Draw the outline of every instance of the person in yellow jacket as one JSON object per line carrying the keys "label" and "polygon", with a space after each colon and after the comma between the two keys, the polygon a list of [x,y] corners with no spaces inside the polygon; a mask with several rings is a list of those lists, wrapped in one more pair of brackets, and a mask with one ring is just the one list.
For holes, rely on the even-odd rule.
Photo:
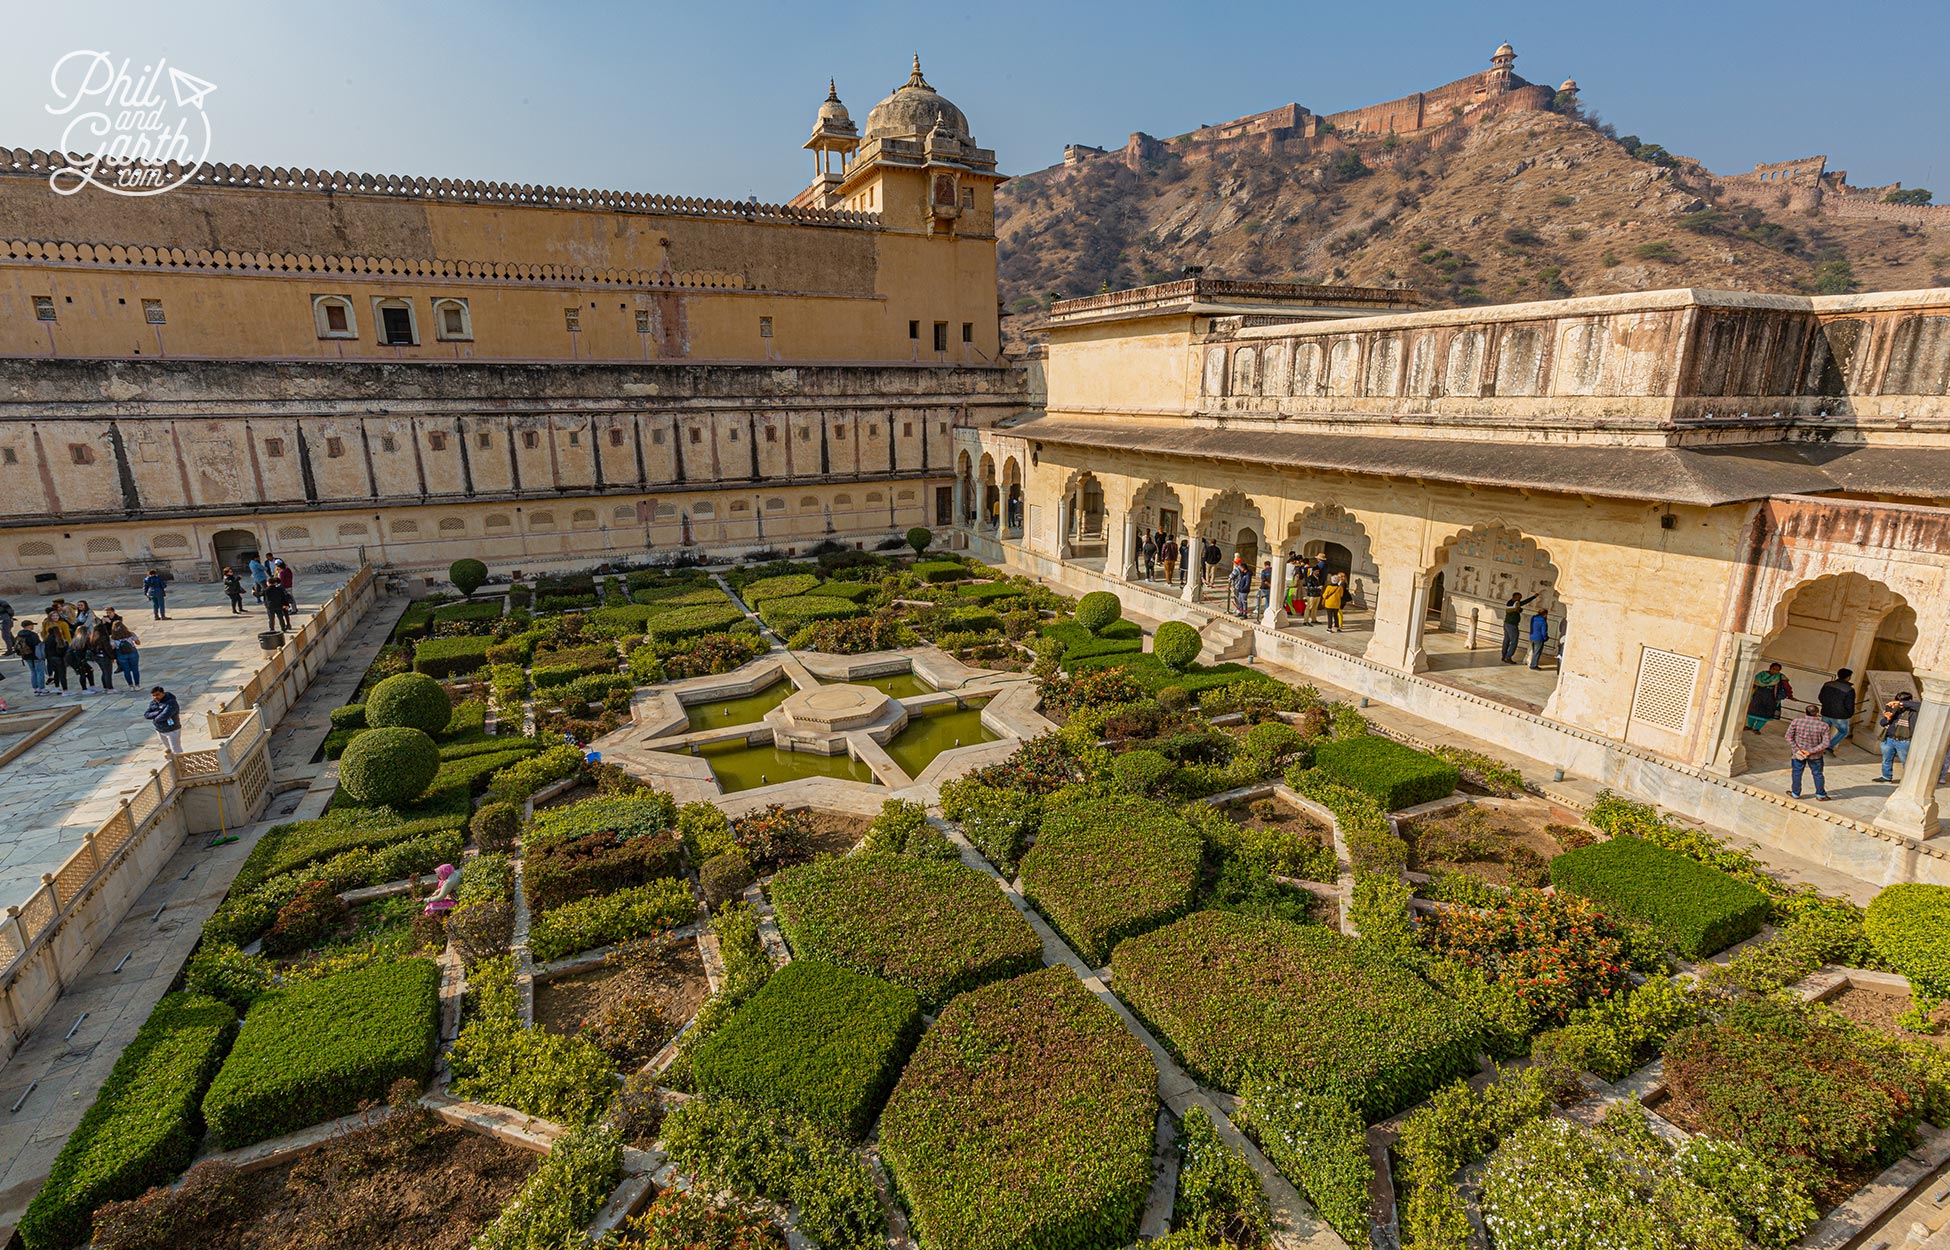
{"label": "person in yellow jacket", "polygon": [[1322,589],[1321,596],[1321,607],[1327,618],[1327,628],[1329,632],[1343,632],[1342,621],[1342,608],[1345,600],[1346,590],[1342,574],[1333,574]]}

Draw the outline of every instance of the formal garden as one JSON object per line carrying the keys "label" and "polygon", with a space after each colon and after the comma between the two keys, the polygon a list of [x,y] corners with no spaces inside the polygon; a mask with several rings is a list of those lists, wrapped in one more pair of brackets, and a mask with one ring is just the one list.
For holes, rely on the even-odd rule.
{"label": "formal garden", "polygon": [[[1076,600],[960,560],[840,553],[828,561],[537,579],[496,594],[414,604],[327,742],[338,787],[258,837],[183,975],[127,1047],[20,1226],[28,1249],[343,1245],[508,1250],[918,1246],[926,1250],[1268,1247],[1282,1222],[1318,1220],[1322,1239],[1424,1250],[1842,1245],[1942,1163],[1935,1129],[1950,1117],[1950,1050],[1937,1030],[1950,989],[1950,888],[1892,885],[1867,908],[1781,884],[1748,854],[1615,794],[1574,815],[1553,809],[1490,756],[1431,752],[1384,735],[1356,709],[1246,666],[1202,666],[1191,626],[1138,627],[1109,594]],[[992,747],[993,759],[854,812],[683,799],[583,745],[627,722],[643,689],[740,671],[769,655],[857,657],[924,647],[998,674],[1017,664],[1047,730]]]}

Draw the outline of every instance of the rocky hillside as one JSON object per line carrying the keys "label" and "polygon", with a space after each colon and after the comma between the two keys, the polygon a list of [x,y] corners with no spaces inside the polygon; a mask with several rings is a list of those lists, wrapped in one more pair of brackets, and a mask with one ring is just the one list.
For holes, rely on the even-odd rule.
{"label": "rocky hillside", "polygon": [[1436,145],[1371,146],[1303,157],[1256,152],[1188,162],[1171,155],[1134,172],[1114,156],[1021,176],[1003,187],[998,209],[1003,296],[1014,341],[1030,340],[1051,293],[1072,296],[1175,278],[1189,264],[1223,277],[1414,286],[1435,306],[1527,300],[1685,286],[1778,292],[1871,290],[1950,285],[1950,231],[1714,203],[1695,164],[1647,147],[1648,161],[1578,117],[1527,112],[1500,118]]}

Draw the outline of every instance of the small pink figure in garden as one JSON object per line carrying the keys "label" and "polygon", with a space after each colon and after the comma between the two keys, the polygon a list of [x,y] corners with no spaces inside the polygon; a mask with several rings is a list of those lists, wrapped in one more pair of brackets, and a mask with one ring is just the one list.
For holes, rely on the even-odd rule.
{"label": "small pink figure in garden", "polygon": [[434,872],[440,882],[424,908],[424,914],[431,916],[443,916],[455,906],[457,893],[462,876],[461,871],[451,864],[442,864]]}

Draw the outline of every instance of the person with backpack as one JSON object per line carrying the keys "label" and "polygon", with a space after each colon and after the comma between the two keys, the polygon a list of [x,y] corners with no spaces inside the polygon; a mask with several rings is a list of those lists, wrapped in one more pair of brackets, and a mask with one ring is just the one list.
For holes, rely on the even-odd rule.
{"label": "person with backpack", "polygon": [[1222,552],[1216,541],[1208,537],[1205,542],[1202,554],[1202,562],[1204,574],[1203,581],[1208,588],[1218,577],[1218,567],[1222,558]]}
{"label": "person with backpack", "polygon": [[1149,533],[1145,533],[1140,550],[1144,580],[1149,581],[1155,580],[1155,569],[1157,553],[1157,547],[1154,537]]}
{"label": "person with backpack", "polygon": [[142,640],[124,624],[118,621],[111,629],[110,638],[113,644],[116,665],[126,685],[132,689],[136,688],[140,678],[139,646]]}
{"label": "person with backpack", "polygon": [[1189,535],[1180,538],[1177,547],[1179,568],[1182,579],[1188,582],[1195,574],[1192,563],[1192,553]]}
{"label": "person with backpack", "polygon": [[166,603],[167,583],[158,570],[150,569],[142,583],[142,591],[152,604],[153,620],[167,620]]}
{"label": "person with backpack", "polygon": [[1253,570],[1245,564],[1242,557],[1236,554],[1228,576],[1233,604],[1237,615],[1243,619],[1248,616],[1248,602],[1253,580]]}
{"label": "person with backpack", "polygon": [[15,651],[15,612],[10,602],[0,599],[0,647],[10,654]]}
{"label": "person with backpack", "polygon": [[45,657],[42,640],[30,621],[18,630],[13,637],[12,650],[21,659],[29,674],[32,691],[35,696],[46,696],[49,692],[46,687]]}
{"label": "person with backpack", "polygon": [[1832,734],[1828,749],[1832,752],[1850,732],[1852,719],[1857,709],[1857,694],[1852,679],[1852,670],[1846,667],[1838,670],[1835,678],[1819,688],[1817,696],[1821,717],[1828,725]]}
{"label": "person with backpack", "polygon": [[241,603],[243,594],[242,581],[236,572],[227,566],[222,569],[221,579],[225,594],[230,599],[232,615],[244,613]]}
{"label": "person with backpack", "polygon": [[78,632],[70,640],[67,656],[68,666],[79,681],[78,694],[96,694],[94,674],[88,650],[88,635]]}
{"label": "person with backpack", "polygon": [[182,754],[180,705],[175,696],[160,686],[152,687],[152,700],[143,714],[163,741],[167,753],[173,756]]}
{"label": "person with backpack", "polygon": [[1881,736],[1881,772],[1878,781],[1894,785],[1893,766],[1898,759],[1907,765],[1911,739],[1919,706],[1913,694],[1905,691],[1885,705],[1883,714],[1879,721]]}
{"label": "person with backpack", "polygon": [[1342,613],[1346,595],[1346,589],[1340,574],[1336,573],[1327,579],[1321,590],[1319,599],[1321,611],[1326,615],[1328,632],[1344,632]]}
{"label": "person with backpack", "polygon": [[42,622],[41,639],[41,650],[46,663],[46,677],[62,693],[68,692],[67,663],[68,641],[71,635],[71,627],[58,611],[51,610]]}
{"label": "person with backpack", "polygon": [[99,670],[99,688],[104,694],[113,690],[113,672],[116,665],[116,656],[109,625],[99,622],[89,634],[86,652],[88,658]]}

